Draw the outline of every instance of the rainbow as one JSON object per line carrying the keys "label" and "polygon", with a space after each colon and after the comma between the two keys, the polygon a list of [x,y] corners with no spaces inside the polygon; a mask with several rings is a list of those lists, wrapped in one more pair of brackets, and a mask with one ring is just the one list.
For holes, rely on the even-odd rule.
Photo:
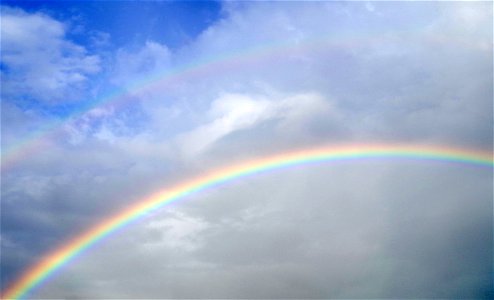
{"label": "rainbow", "polygon": [[[66,117],[48,121],[39,129],[32,132],[16,143],[0,149],[1,157],[0,169],[6,171],[17,162],[41,149],[45,148],[44,141],[51,139],[57,140],[57,135],[62,133],[63,126],[82,117],[88,112],[98,107],[103,107],[109,105],[123,105],[133,98],[127,96],[136,93],[152,90],[166,86],[171,89],[178,83],[197,78],[206,78],[211,74],[226,73],[230,71],[246,67],[259,62],[268,62],[276,61],[283,55],[287,56],[314,50],[342,48],[355,48],[370,42],[375,42],[386,39],[386,35],[381,36],[365,34],[356,35],[352,36],[344,36],[338,35],[309,38],[300,44],[293,41],[277,41],[229,53],[219,53],[221,55],[199,58],[190,62],[178,65],[168,70],[161,70],[150,75],[135,80],[123,88],[117,88],[108,91],[99,97],[85,102],[76,110]],[[437,39],[437,43],[451,42],[455,46],[472,47],[460,40],[443,40]]]}
{"label": "rainbow", "polygon": [[307,50],[328,47],[351,47],[358,42],[362,42],[362,38],[344,38],[338,37],[334,40],[325,37],[312,39],[300,44],[284,41],[273,42],[231,53],[225,53],[215,56],[205,57],[180,65],[168,70],[161,70],[144,77],[135,80],[123,88],[116,88],[107,92],[99,98],[87,101],[65,118],[61,118],[48,121],[39,129],[31,133],[15,144],[1,150],[1,169],[6,170],[17,162],[44,147],[43,142],[51,138],[56,139],[58,134],[62,133],[63,126],[72,121],[78,120],[93,109],[110,105],[123,105],[133,98],[125,96],[164,87],[173,88],[174,84],[197,78],[207,77],[211,74],[226,72],[247,66],[260,61],[272,61],[280,56]]}
{"label": "rainbow", "polygon": [[93,227],[44,257],[36,264],[29,269],[3,293],[2,299],[19,299],[25,297],[37,287],[43,283],[58,270],[96,243],[128,225],[147,214],[173,202],[195,193],[247,176],[271,170],[298,165],[320,162],[340,161],[362,159],[406,159],[460,163],[489,168],[493,168],[493,155],[491,151],[482,151],[445,147],[406,145],[354,145],[350,146],[328,147],[291,152],[263,158],[224,168],[211,172],[171,188],[167,188],[141,200]]}

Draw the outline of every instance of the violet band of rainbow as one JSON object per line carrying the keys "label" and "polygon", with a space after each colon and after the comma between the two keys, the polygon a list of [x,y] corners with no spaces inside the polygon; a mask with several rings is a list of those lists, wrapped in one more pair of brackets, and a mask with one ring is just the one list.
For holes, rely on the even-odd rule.
{"label": "violet band of rainbow", "polygon": [[492,169],[493,165],[493,155],[491,151],[480,151],[447,147],[407,145],[350,145],[352,146],[327,147],[297,151],[262,158],[229,167],[221,168],[171,188],[167,188],[139,201],[86,231],[64,245],[45,256],[37,263],[30,268],[3,293],[2,299],[19,299],[24,297],[42,284],[54,273],[93,245],[145,215],[160,208],[169,203],[182,199],[187,196],[228,182],[236,179],[270,170],[297,165],[320,162],[368,159],[407,159],[431,161],[438,161],[467,164]]}

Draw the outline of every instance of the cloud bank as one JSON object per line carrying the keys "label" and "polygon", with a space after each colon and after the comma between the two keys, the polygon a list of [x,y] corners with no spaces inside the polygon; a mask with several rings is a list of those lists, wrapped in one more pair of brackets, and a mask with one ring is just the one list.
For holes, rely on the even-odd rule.
{"label": "cloud bank", "polygon": [[[302,148],[353,143],[403,143],[447,145],[492,151],[493,122],[492,105],[492,3],[285,2],[259,3],[222,3],[220,16],[180,48],[150,38],[142,44],[111,45],[111,32],[104,52],[72,38],[70,22],[47,13],[2,6],[2,149],[18,143],[35,127],[67,116],[63,108],[106,97],[105,90],[124,90],[122,95],[65,123],[54,137],[45,137],[39,150],[2,174],[2,288],[40,256],[122,207],[156,191],[231,162]],[[299,167],[240,180],[193,196],[150,215],[99,244],[65,268],[30,296],[37,298],[481,298],[492,296],[492,170],[452,164],[389,160],[326,164]]]}

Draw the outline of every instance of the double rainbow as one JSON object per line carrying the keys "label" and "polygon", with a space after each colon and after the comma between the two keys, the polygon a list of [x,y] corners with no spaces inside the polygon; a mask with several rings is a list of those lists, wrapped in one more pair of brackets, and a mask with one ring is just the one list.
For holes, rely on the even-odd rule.
{"label": "double rainbow", "polygon": [[108,218],[42,258],[39,262],[30,268],[3,293],[2,299],[19,299],[25,297],[49,278],[54,273],[93,245],[145,215],[162,207],[167,204],[184,198],[189,195],[226,183],[236,179],[265,171],[298,165],[322,162],[364,159],[406,159],[460,163],[474,165],[491,169],[493,165],[493,159],[492,152],[486,152],[463,149],[413,145],[409,146],[401,145],[355,145],[342,147],[326,147],[293,152],[267,157],[220,169],[206,174],[171,188],[167,188],[139,201],[126,209]]}

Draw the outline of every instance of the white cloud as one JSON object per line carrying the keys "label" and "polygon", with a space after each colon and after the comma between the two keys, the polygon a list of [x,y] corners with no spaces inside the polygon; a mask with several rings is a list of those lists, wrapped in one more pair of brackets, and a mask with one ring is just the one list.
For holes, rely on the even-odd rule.
{"label": "white cloud", "polygon": [[188,159],[199,156],[213,146],[215,142],[228,135],[236,132],[255,128],[270,120],[276,124],[277,133],[281,135],[299,136],[308,135],[307,126],[313,121],[322,116],[328,120],[333,121],[339,117],[335,107],[331,107],[329,100],[315,93],[302,93],[294,95],[287,96],[279,94],[269,95],[225,94],[214,100],[206,114],[205,122],[188,132],[182,134],[177,138],[182,152]]}
{"label": "white cloud", "polygon": [[374,12],[375,10],[375,6],[371,3],[373,2],[365,2],[365,8],[370,12]]}
{"label": "white cloud", "polygon": [[189,132],[184,134],[179,138],[182,149],[187,156],[194,156],[205,150],[211,144],[222,137],[234,131],[249,128],[257,123],[273,117],[273,106],[265,99],[253,99],[245,95],[229,94],[221,97],[212,102],[210,110],[205,115],[212,119],[207,124],[201,125]]}
{"label": "white cloud", "polygon": [[30,14],[18,9],[13,9],[6,7],[1,8],[1,33],[2,51],[1,60],[5,67],[2,72],[3,96],[12,97],[28,96],[35,101],[54,103],[71,99],[81,91],[89,81],[89,77],[100,71],[100,58],[96,55],[90,55],[85,48],[66,39],[67,26],[60,22],[46,15],[39,13]]}
{"label": "white cloud", "polygon": [[159,72],[165,72],[170,63],[170,58],[171,54],[169,49],[164,45],[152,41],[148,41],[139,50],[119,49],[116,54],[115,68],[111,80],[115,83],[126,87],[126,85],[135,83],[135,81],[144,80],[149,76]]}

